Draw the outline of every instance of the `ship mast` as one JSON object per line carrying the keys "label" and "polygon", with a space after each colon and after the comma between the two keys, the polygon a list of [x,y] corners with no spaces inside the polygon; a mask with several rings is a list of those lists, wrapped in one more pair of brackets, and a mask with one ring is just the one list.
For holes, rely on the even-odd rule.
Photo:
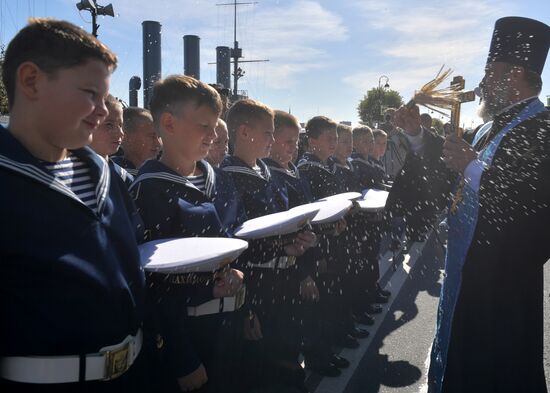
{"label": "ship mast", "polygon": [[225,3],[217,4],[217,6],[234,6],[234,33],[233,40],[234,44],[231,50],[231,57],[233,60],[233,95],[234,99],[237,99],[239,95],[238,92],[238,83],[239,79],[243,77],[245,73],[239,66],[240,63],[250,63],[267,62],[270,60],[239,60],[244,57],[242,55],[242,48],[240,48],[237,39],[237,7],[244,5],[254,5],[259,3],[257,2],[239,2],[235,0],[231,3]]}

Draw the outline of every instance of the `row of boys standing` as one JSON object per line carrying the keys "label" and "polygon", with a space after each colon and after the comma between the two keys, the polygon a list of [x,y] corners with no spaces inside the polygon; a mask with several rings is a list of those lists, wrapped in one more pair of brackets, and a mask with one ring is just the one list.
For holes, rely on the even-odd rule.
{"label": "row of boys standing", "polygon": [[[367,126],[353,129],[321,116],[311,119],[306,126],[308,151],[295,167],[292,160],[296,152],[300,129],[297,119],[284,111],[274,111],[255,100],[242,100],[232,106],[226,116],[227,123],[214,119],[220,111],[211,87],[186,77],[173,76],[155,86],[151,106],[154,120],[163,117],[155,111],[174,103],[162,101],[169,97],[183,107],[188,106],[185,116],[188,121],[176,132],[166,135],[165,126],[156,124],[165,146],[161,160],[149,160],[140,169],[130,188],[151,240],[168,237],[225,235],[245,220],[281,211],[338,193],[376,187],[385,189],[383,168],[370,154],[378,158],[385,152],[385,133],[377,130],[377,138]],[[332,346],[358,347],[357,338],[367,338],[368,332],[355,326],[354,320],[369,325],[375,322],[370,314],[382,311],[375,303],[386,302],[389,295],[378,286],[378,256],[381,231],[374,217],[363,217],[359,214],[344,222],[334,228],[314,228],[317,233],[333,229],[336,233],[321,235],[318,248],[312,248],[314,236],[309,232],[299,233],[296,244],[283,244],[284,239],[253,241],[248,252],[236,263],[244,273],[250,307],[246,316],[254,328],[245,331],[246,342],[239,357],[234,347],[230,359],[223,355],[226,344],[212,338],[227,335],[205,330],[203,317],[187,317],[187,324],[196,326],[189,336],[198,341],[197,357],[186,366],[186,375],[201,374],[204,382],[203,363],[218,373],[221,363],[244,366],[248,373],[247,388],[276,384],[290,385],[304,390],[304,374],[298,362],[298,355],[302,350],[308,367],[322,375],[338,376],[340,367],[347,367],[348,361],[332,352]],[[226,390],[241,386],[236,381],[227,386],[228,376],[220,378],[208,371],[210,385],[217,391],[223,390],[216,382],[224,382]],[[194,289],[184,297],[188,304],[209,301],[209,296],[199,297]],[[193,109],[194,89],[203,97],[211,95],[211,101]],[[228,139],[232,141],[233,155],[223,154]],[[225,320],[224,330],[235,330],[234,325]],[[209,154],[211,142],[222,147]],[[353,140],[357,151],[351,158]],[[192,347],[188,341],[181,349]],[[157,296],[163,298],[164,287]],[[210,129],[203,128],[210,120]],[[220,328],[214,321],[212,329]],[[216,124],[216,135],[211,124]],[[124,158],[117,160],[124,165]]]}
{"label": "row of boys standing", "polygon": [[[3,75],[10,103],[10,126],[1,132],[1,174],[10,193],[2,193],[3,217],[19,225],[3,234],[2,250],[5,273],[1,288],[9,300],[2,303],[2,313],[10,323],[2,325],[1,382],[10,392],[46,388],[58,391],[75,389],[73,383],[80,383],[80,391],[144,391],[152,380],[153,391],[241,391],[278,387],[286,391],[307,391],[298,358],[301,350],[308,366],[321,374],[335,376],[349,363],[331,351],[336,344],[354,348],[369,333],[355,326],[355,321],[372,325],[370,313],[379,312],[376,302],[385,302],[389,294],[378,287],[379,222],[357,214],[333,227],[308,228],[289,238],[254,240],[234,265],[238,268],[206,275],[148,273],[146,280],[139,264],[137,245],[145,240],[198,236],[229,236],[244,221],[345,191],[383,186],[383,169],[368,157],[374,143],[373,133],[367,126],[354,130],[355,156],[349,161],[351,130],[324,117],[315,117],[307,123],[308,151],[295,167],[292,161],[300,130],[297,119],[252,100],[238,101],[225,116],[234,152],[216,168],[204,161],[219,130],[222,100],[214,88],[186,76],[171,76],[156,84],[150,104],[151,112],[130,107],[124,114],[119,103],[107,93],[110,74],[116,65],[116,56],[97,40],[73,25],[55,20],[34,20],[14,38],[6,53]],[[110,364],[109,352],[99,349],[112,346],[119,354],[122,338],[132,349],[120,364]],[[110,159],[121,143],[123,123],[125,132],[125,157]],[[96,374],[91,361],[114,368]],[[42,375],[30,366],[38,363],[51,372]],[[163,143],[161,159],[144,161],[160,152],[159,135]],[[19,208],[22,194],[28,198],[24,209]],[[93,133],[92,149],[84,147]],[[384,133],[378,133],[376,138],[383,146]],[[205,306],[215,300],[217,311]],[[139,168],[135,178],[127,172]],[[25,215],[31,227],[20,220]]]}

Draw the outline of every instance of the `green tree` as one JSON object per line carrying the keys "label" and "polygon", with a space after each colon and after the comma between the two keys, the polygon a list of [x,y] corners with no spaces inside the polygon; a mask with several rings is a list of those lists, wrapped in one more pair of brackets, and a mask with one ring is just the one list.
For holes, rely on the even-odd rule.
{"label": "green tree", "polygon": [[[0,77],[0,114],[7,114],[9,110],[8,107],[8,103],[7,94],[2,80]],[[0,75],[2,72],[4,57],[4,48],[2,45],[0,48]]]}
{"label": "green tree", "polygon": [[371,88],[360,102],[357,108],[359,116],[362,122],[366,124],[372,125],[383,121],[383,111],[388,108],[398,108],[403,104],[403,100],[399,92],[392,90],[387,90],[380,88]]}

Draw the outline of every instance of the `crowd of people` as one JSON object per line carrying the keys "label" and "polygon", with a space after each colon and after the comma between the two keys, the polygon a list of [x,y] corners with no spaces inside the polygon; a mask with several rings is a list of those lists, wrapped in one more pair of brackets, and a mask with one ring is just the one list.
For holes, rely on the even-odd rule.
{"label": "crowd of people", "polygon": [[[117,56],[97,39],[68,22],[36,18],[18,33],[7,48],[2,75],[9,98],[10,124],[0,130],[0,204],[4,221],[1,239],[2,258],[1,301],[0,374],[2,391],[307,392],[301,358],[309,370],[327,377],[337,377],[350,362],[336,353],[339,347],[357,348],[392,294],[380,286],[379,257],[383,237],[388,234],[396,248],[403,236],[410,241],[425,241],[439,214],[448,206],[465,170],[460,152],[475,150],[457,137],[441,138],[421,118],[417,107],[404,107],[388,113],[380,128],[346,126],[322,115],[308,119],[303,130],[297,117],[249,98],[230,103],[212,86],[185,75],[171,75],[155,83],[148,109],[124,106],[109,93],[109,79],[117,64]],[[151,240],[190,237],[233,237],[236,229],[246,221],[346,192],[361,192],[371,188],[390,191],[384,214],[355,211],[336,223],[308,226],[294,234],[254,240],[231,266],[209,273],[175,273],[145,272],[141,264],[138,245]],[[449,372],[445,391],[477,391],[479,384],[450,367],[459,363],[460,344],[473,345],[454,336],[449,353],[443,338],[449,338],[446,323],[438,324],[431,375],[434,391],[441,388],[441,373]],[[541,202],[549,187],[538,184],[529,206],[539,214],[538,219],[548,216],[548,205]],[[548,151],[534,160],[542,178],[547,175]],[[464,327],[468,321],[459,300],[457,315]],[[454,293],[443,291],[441,318],[445,317],[445,303]],[[437,369],[443,349],[449,366]],[[465,270],[463,280],[482,278]],[[530,277],[539,279],[535,268]]]}

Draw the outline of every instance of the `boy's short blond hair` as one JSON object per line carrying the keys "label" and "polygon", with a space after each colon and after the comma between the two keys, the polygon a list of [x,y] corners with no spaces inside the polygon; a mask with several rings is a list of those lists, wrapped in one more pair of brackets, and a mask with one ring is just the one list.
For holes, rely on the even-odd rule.
{"label": "boy's short blond hair", "polygon": [[236,102],[231,106],[226,116],[226,120],[229,136],[229,138],[233,143],[236,142],[236,130],[242,125],[254,124],[257,121],[267,118],[274,119],[274,111],[268,106],[258,101],[251,99],[244,99]]}
{"label": "boy's short blond hair", "polygon": [[19,31],[9,44],[6,50],[2,67],[2,78],[7,92],[9,108],[13,108],[15,95],[16,72],[20,65],[26,62],[32,62],[44,72],[52,75],[59,70],[83,65],[87,60],[94,59],[101,61],[113,71],[117,64],[117,57],[111,50],[92,35],[80,28],[68,22],[49,18],[30,18],[27,26]]}
{"label": "boy's short blond hair", "polygon": [[373,135],[373,132],[371,128],[367,126],[358,126],[360,127],[355,127],[352,132],[353,138],[354,143],[361,141],[362,139],[368,135]]}
{"label": "boy's short blond hair", "polygon": [[275,110],[274,115],[274,128],[276,133],[284,128],[291,128],[299,130],[302,129],[296,117],[289,113],[284,111],[279,110]]}
{"label": "boy's short blond hair", "polygon": [[337,130],[337,123],[331,119],[325,116],[315,116],[308,121],[305,127],[307,137],[316,139],[326,130]]}
{"label": "boy's short blond hair", "polygon": [[373,129],[372,131],[374,138],[380,137],[384,137],[387,138],[387,133],[384,131],[380,129]]}
{"label": "boy's short blond hair", "polygon": [[120,100],[114,96],[110,94],[109,93],[105,99],[105,105],[107,108],[109,112],[116,107],[118,107],[121,111],[123,110],[123,106]]}
{"label": "boy's short blond hair", "polygon": [[133,132],[146,121],[151,122],[152,118],[150,111],[144,108],[136,107],[129,107],[124,109],[123,114],[123,128],[125,133],[131,133]]}
{"label": "boy's short blond hair", "polygon": [[352,127],[348,125],[340,123],[337,127],[337,133],[339,137],[343,134],[346,133],[352,133]]}
{"label": "boy's short blond hair", "polygon": [[216,90],[207,84],[189,76],[181,75],[172,75],[155,83],[149,106],[156,127],[158,128],[160,119],[162,113],[167,112],[174,114],[179,114],[181,110],[181,106],[187,103],[194,103],[197,108],[204,105],[208,107],[219,116],[222,110],[222,102],[220,96]]}

